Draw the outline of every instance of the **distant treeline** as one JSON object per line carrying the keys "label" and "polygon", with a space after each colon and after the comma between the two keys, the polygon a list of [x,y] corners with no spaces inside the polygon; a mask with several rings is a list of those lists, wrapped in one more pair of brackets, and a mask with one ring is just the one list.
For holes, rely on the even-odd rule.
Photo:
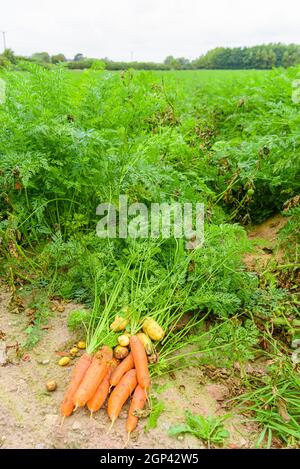
{"label": "distant treeline", "polygon": [[[110,70],[125,70],[129,69],[144,70],[169,70],[173,68],[164,63],[147,62],[143,62],[131,61],[133,62],[112,61],[108,59],[101,59],[101,62],[105,64],[105,69]],[[67,64],[68,68],[74,70],[78,69],[79,70],[90,68],[96,63],[100,60],[92,59],[86,59],[77,62],[75,61],[68,61]]]}
{"label": "distant treeline", "polygon": [[300,45],[292,44],[288,45],[280,44],[270,44],[266,45],[263,45],[251,47],[245,47],[229,48],[219,47],[209,51],[204,55],[200,57],[193,62],[194,68],[217,69],[270,69],[276,67],[289,67],[300,63]]}
{"label": "distant treeline", "polygon": [[17,66],[20,61],[29,61],[39,63],[51,67],[52,64],[64,63],[67,68],[80,70],[100,66],[109,70],[125,70],[131,68],[141,70],[175,70],[202,69],[271,69],[275,67],[288,67],[296,65],[300,62],[300,45],[294,44],[279,44],[270,44],[251,47],[242,47],[230,48],[218,47],[211,50],[205,54],[194,60],[190,60],[184,57],[178,57],[168,56],[163,63],[133,61],[129,62],[120,61],[116,62],[106,58],[100,60],[86,57],[80,53],[76,54],[72,60],[68,60],[62,53],[51,56],[46,52],[35,53],[30,57],[25,57],[15,56],[11,50],[7,49],[0,57],[0,68],[11,64]]}

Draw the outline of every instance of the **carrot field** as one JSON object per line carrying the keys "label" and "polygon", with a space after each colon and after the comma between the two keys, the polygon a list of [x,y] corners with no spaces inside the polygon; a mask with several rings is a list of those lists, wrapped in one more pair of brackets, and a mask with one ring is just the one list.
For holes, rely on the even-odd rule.
{"label": "carrot field", "polygon": [[[0,429],[0,446],[7,448],[123,448],[248,448],[300,448],[300,312],[300,264],[299,255],[300,211],[300,130],[299,67],[269,70],[110,71],[93,69],[72,72],[59,65],[48,68],[24,61],[22,71],[0,70],[0,78],[5,85],[5,97],[0,103],[0,418],[7,426]],[[137,236],[115,234],[104,237],[97,235],[100,204],[111,204],[120,228],[122,212],[120,197],[126,197],[128,205],[141,204],[148,210],[155,204],[203,204],[203,242],[198,245],[194,237],[151,235],[140,228]]]}

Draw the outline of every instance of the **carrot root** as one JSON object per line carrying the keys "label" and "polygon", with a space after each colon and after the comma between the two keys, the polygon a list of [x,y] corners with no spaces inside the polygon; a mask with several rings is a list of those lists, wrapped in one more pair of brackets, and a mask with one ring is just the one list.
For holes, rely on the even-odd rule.
{"label": "carrot root", "polygon": [[109,362],[113,359],[113,354],[112,349],[104,345],[101,350],[94,355],[92,362],[86,373],[75,394],[74,395],[74,402],[76,406],[82,407],[93,397],[98,387],[103,380],[108,371],[109,367]]}
{"label": "carrot root", "polygon": [[111,431],[116,419],[112,420],[111,424],[106,434],[109,434],[110,432]]}
{"label": "carrot root", "polygon": [[145,406],[147,400],[146,397],[146,391],[139,385],[138,384],[134,392],[132,400],[130,406],[127,420],[126,425],[126,430],[129,435],[136,429],[139,419],[135,414],[137,410],[142,410]]}
{"label": "carrot root", "polygon": [[73,411],[74,407],[74,402],[73,398],[85,375],[88,369],[91,364],[92,358],[87,352],[80,357],[72,372],[71,382],[70,383],[67,390],[60,408],[61,415],[66,417],[71,415]]}
{"label": "carrot root", "polygon": [[120,381],[125,374],[129,371],[134,368],[134,363],[132,353],[129,353],[129,354],[115,369],[112,373],[112,374],[110,378],[110,385],[113,386],[117,386]]}
{"label": "carrot root", "polygon": [[127,447],[130,441],[130,438],[131,432],[128,432],[127,434],[127,438],[122,449],[128,448]]}
{"label": "carrot root", "polygon": [[111,394],[108,400],[107,411],[109,418],[113,423],[118,417],[124,404],[130,396],[132,392],[133,392],[137,385],[136,370],[132,369],[125,374],[121,379],[118,385],[114,389]]}
{"label": "carrot root", "polygon": [[130,338],[130,345],[134,363],[137,375],[137,381],[140,386],[144,389],[148,389],[150,386],[150,376],[148,366],[148,361],[146,352],[144,347],[142,343],[137,336],[133,335]]}

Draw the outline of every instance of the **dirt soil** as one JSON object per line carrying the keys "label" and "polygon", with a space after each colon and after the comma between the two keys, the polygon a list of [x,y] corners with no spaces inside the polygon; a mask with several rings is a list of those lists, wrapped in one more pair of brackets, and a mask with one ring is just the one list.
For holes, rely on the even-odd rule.
{"label": "dirt soil", "polygon": [[253,252],[249,253],[244,256],[244,261],[248,269],[252,271],[263,271],[270,262],[282,263],[284,256],[284,252],[277,246],[277,237],[280,230],[285,226],[289,219],[288,217],[284,217],[279,214],[277,214],[259,225],[254,225],[249,229],[248,234],[249,239],[253,241],[255,245]]}
{"label": "dirt soil", "polygon": [[[59,406],[68,383],[76,357],[68,367],[60,367],[57,363],[60,357],[57,353],[68,350],[81,338],[69,332],[66,322],[69,311],[79,305],[66,304],[63,312],[54,312],[41,339],[34,349],[18,356],[15,345],[24,342],[28,318],[24,311],[20,313],[11,312],[8,307],[11,294],[6,288],[0,288],[0,360],[3,364],[0,368],[0,447],[8,448],[122,448],[126,439],[125,424],[128,406],[123,410],[112,431],[108,435],[109,421],[105,409],[100,410],[91,420],[88,409],[81,409],[65,420],[62,426],[59,411]],[[168,436],[169,426],[184,422],[184,410],[188,409],[197,414],[207,415],[220,415],[226,413],[226,400],[234,394],[232,381],[223,374],[223,380],[210,379],[204,374],[205,367],[181,370],[154,380],[153,393],[165,405],[165,409],[159,418],[157,427],[145,433],[143,429],[148,419],[141,420],[137,430],[132,436],[129,448],[204,448],[203,442],[195,437],[187,435],[176,438]],[[257,437],[257,429],[252,422],[247,422],[244,416],[232,413],[225,425],[231,435],[225,446],[231,448],[252,448]],[[45,387],[45,383],[50,380],[56,380],[57,390],[49,393]],[[208,365],[210,372],[219,372],[214,370]]]}

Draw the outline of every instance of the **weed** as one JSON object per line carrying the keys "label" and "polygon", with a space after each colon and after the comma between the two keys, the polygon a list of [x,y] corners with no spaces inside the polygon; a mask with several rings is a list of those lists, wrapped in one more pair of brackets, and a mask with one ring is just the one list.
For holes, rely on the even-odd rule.
{"label": "weed", "polygon": [[229,436],[229,432],[224,427],[223,422],[228,416],[215,417],[211,416],[205,417],[201,415],[195,415],[188,411],[185,411],[185,424],[181,424],[174,426],[169,429],[169,436],[177,436],[183,433],[189,433],[193,435],[202,440],[206,443],[209,448],[212,445],[216,445],[218,446],[223,444]]}
{"label": "weed", "polygon": [[150,408],[151,410],[146,424],[143,431],[147,432],[151,429],[153,429],[157,427],[157,423],[160,416],[164,410],[165,409],[165,405],[163,401],[157,399],[151,396],[150,401]]}

